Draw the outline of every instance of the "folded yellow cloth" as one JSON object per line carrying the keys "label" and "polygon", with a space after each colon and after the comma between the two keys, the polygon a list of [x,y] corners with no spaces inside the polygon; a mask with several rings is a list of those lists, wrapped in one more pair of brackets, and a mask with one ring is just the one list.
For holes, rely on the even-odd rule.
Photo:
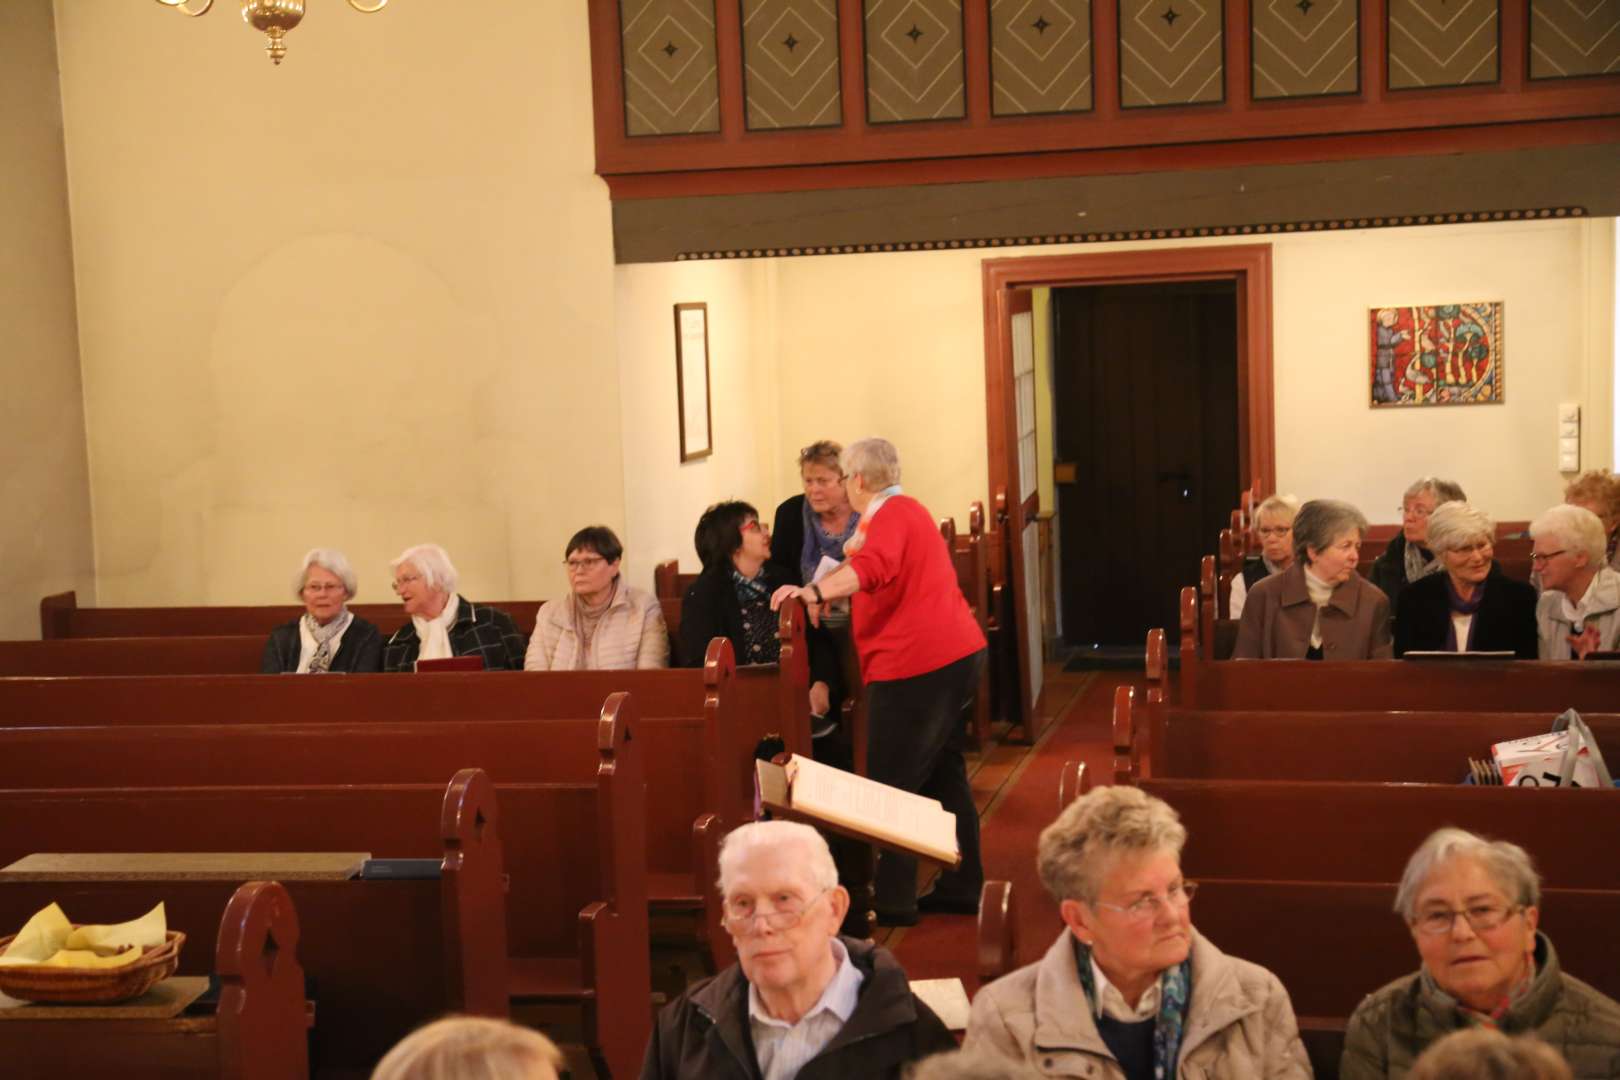
{"label": "folded yellow cloth", "polygon": [[88,925],[75,929],[57,904],[53,903],[34,915],[0,956],[0,965],[43,965],[66,967],[114,967],[130,963],[141,956],[144,949],[161,945],[167,937],[165,908],[162,902],[141,918],[120,924]]}
{"label": "folded yellow cloth", "polygon": [[142,954],[142,950],[138,948],[131,948],[119,953],[104,957],[91,950],[61,950],[45,961],[43,966],[77,968],[111,968],[124,966],[138,960]]}

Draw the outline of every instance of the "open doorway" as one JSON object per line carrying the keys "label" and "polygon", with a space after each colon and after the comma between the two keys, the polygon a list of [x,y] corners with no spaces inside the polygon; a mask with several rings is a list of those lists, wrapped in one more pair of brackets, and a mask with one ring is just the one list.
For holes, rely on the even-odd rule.
{"label": "open doorway", "polygon": [[1055,505],[1060,617],[1064,645],[1108,652],[1139,650],[1149,628],[1175,625],[1178,589],[1197,580],[1199,559],[1211,550],[1240,490],[1237,396],[1237,287],[1231,280],[1056,287],[1051,290],[1051,366]]}

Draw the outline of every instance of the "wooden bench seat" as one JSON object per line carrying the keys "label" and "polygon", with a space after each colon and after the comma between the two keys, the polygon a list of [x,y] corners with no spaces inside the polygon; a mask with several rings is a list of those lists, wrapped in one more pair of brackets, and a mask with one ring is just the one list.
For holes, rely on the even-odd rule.
{"label": "wooden bench seat", "polygon": [[[616,1074],[633,1075],[649,1032],[650,1002],[645,854],[645,780],[629,735],[635,724],[627,699],[603,706],[597,776],[579,783],[509,783],[499,786],[499,826],[508,881],[505,953],[517,966],[502,965],[497,977],[512,997],[571,1003],[585,1009],[586,1040]],[[8,862],[26,849],[44,851],[368,851],[379,857],[445,858],[444,844],[435,825],[443,815],[444,787],[436,784],[389,783],[297,786],[167,787],[0,791],[0,818],[8,822],[0,858]],[[362,881],[332,885],[333,903],[348,907],[342,933],[318,938],[313,914],[307,916],[305,965],[318,980],[320,998],[363,1011],[382,1001],[436,998],[429,1009],[423,999],[395,1014],[404,1026],[365,1023],[363,1038],[343,1023],[330,1061],[367,1068],[387,1045],[444,1007],[440,949],[431,950],[433,972],[403,973],[400,956],[441,921],[437,886],[408,897],[398,881]],[[563,961],[548,970],[581,973],[573,984],[529,981],[533,961]],[[13,890],[0,887],[0,902],[9,903]],[[489,924],[488,912],[468,916]]]}
{"label": "wooden bench seat", "polygon": [[306,1033],[311,1019],[305,1001],[305,977],[298,958],[299,918],[289,894],[275,882],[252,881],[226,890],[227,902],[209,908],[194,934],[188,933],[189,954],[203,957],[201,969],[219,976],[219,996],[214,1007],[196,1006],[170,1019],[109,1017],[27,1019],[26,1008],[0,1020],[0,1059],[6,1076],[21,1080],[116,1076],[133,1080],[302,1080],[310,1075]]}

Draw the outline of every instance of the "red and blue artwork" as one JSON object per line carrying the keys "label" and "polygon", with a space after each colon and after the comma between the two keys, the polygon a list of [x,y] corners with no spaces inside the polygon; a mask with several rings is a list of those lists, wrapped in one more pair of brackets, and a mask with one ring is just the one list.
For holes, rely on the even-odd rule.
{"label": "red and blue artwork", "polygon": [[1503,401],[1502,302],[1479,302],[1422,306],[1374,308],[1370,313],[1371,375],[1371,402],[1372,407],[1495,403]]}

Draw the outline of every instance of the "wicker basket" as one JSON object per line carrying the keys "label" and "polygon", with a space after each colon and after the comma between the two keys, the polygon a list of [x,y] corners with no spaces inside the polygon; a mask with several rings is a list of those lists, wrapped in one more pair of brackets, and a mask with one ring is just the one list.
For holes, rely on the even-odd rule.
{"label": "wicker basket", "polygon": [[[179,951],[185,940],[185,933],[169,930],[164,945],[145,949],[141,958],[122,967],[93,969],[31,965],[0,966],[0,992],[10,997],[33,1002],[67,1004],[101,1004],[123,1001],[140,996],[177,971]],[[14,935],[0,938],[0,954],[12,942]]]}

